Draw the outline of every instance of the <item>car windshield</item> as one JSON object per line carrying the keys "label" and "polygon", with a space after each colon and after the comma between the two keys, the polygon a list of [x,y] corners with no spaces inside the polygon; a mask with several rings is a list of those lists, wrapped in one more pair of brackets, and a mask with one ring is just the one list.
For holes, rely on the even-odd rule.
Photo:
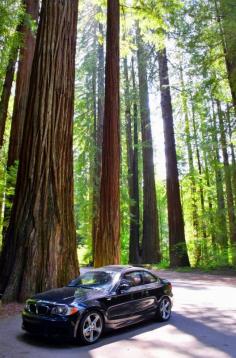
{"label": "car windshield", "polygon": [[113,272],[97,271],[89,271],[91,272],[87,272],[80,276],[76,279],[70,282],[68,286],[73,287],[82,287],[86,288],[109,289],[112,287],[113,283],[113,279],[115,275]]}

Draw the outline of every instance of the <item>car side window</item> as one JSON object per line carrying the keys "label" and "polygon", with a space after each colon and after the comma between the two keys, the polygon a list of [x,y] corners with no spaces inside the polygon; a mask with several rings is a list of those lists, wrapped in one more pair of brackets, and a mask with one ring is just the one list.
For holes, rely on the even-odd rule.
{"label": "car side window", "polygon": [[133,287],[142,285],[142,281],[141,272],[135,271],[134,272],[130,272],[125,274],[124,277],[125,281],[126,280],[130,283],[131,287]]}
{"label": "car side window", "polygon": [[145,271],[143,271],[142,274],[143,280],[143,284],[148,284],[152,283],[160,281],[159,280],[159,279],[150,273]]}

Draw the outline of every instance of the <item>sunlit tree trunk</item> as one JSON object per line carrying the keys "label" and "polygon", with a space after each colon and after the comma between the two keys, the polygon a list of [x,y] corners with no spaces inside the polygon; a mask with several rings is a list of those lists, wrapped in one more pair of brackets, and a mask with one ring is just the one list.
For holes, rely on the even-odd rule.
{"label": "sunlit tree trunk", "polygon": [[[19,160],[20,152],[21,147],[26,110],[32,65],[35,47],[35,37],[28,25],[22,24],[21,26],[22,40],[21,49],[20,47],[16,85],[16,89],[14,99],[14,103],[9,145],[7,166],[8,170],[15,162]],[[23,0],[22,2],[25,8],[26,15],[31,17],[31,19],[36,21],[38,20],[39,6],[39,0]],[[4,231],[9,221],[11,209],[9,205],[5,207],[4,216]],[[12,177],[9,175],[6,182],[7,192],[12,190],[15,185],[15,177],[12,183]],[[13,194],[7,196],[8,203],[13,201]]]}
{"label": "sunlit tree trunk", "polygon": [[199,142],[198,140],[197,129],[197,125],[195,115],[195,110],[193,100],[192,98],[192,117],[193,133],[193,137],[196,153],[197,162],[197,166],[199,177],[199,190],[200,194],[201,216],[201,247],[199,251],[199,255],[197,258],[197,264],[200,264],[201,261],[204,260],[204,254],[206,250],[207,235],[205,219],[206,212],[205,209],[205,202],[203,186],[202,174],[203,174],[202,162],[200,154]]}
{"label": "sunlit tree trunk", "polygon": [[[98,219],[99,209],[100,190],[101,168],[101,164],[102,142],[103,128],[104,106],[104,74],[105,70],[104,65],[104,47],[103,43],[98,42],[97,55],[98,59],[97,70],[97,118],[95,132],[95,142],[96,146],[95,151],[95,162],[94,164],[95,168],[94,172],[93,195],[93,213],[92,224],[93,256],[94,256],[95,243],[96,237]],[[103,26],[100,22],[98,25],[99,34],[102,38],[104,37],[103,30]]]}
{"label": "sunlit tree trunk", "polygon": [[226,133],[225,135],[224,121],[220,103],[217,99],[217,109],[220,129],[220,133],[221,147],[223,156],[224,170],[224,174],[226,190],[226,196],[228,216],[229,221],[229,225],[230,241],[232,249],[232,254],[233,262],[235,265],[236,261],[236,220],[234,204],[232,186],[231,177],[231,173],[229,164],[229,160],[227,148]]}
{"label": "sunlit tree trunk", "polygon": [[22,300],[36,292],[64,285],[73,277],[78,274],[78,268],[75,229],[73,213],[73,171],[72,130],[75,66],[76,33],[78,1],[48,0],[43,0],[39,27],[37,35],[35,54],[32,70],[20,158],[15,197],[9,225],[6,235],[6,245],[3,251],[4,263],[0,271],[1,289],[5,290],[3,300],[8,301],[17,299]]}
{"label": "sunlit tree trunk", "polygon": [[217,206],[218,230],[217,239],[220,250],[221,256],[227,265],[228,260],[227,249],[227,240],[228,242],[227,233],[227,226],[225,200],[224,196],[223,179],[219,151],[220,145],[217,134],[218,130],[216,120],[216,116],[214,102],[212,99],[212,109],[213,115],[212,122],[211,127],[212,125],[212,141],[214,144],[213,148],[214,150],[214,165],[216,185]]}
{"label": "sunlit tree trunk", "polygon": [[188,108],[187,97],[187,91],[185,87],[182,68],[180,70],[182,97],[182,104],[185,126],[186,143],[187,147],[188,159],[189,172],[191,183],[191,191],[192,213],[192,219],[193,225],[196,250],[198,251],[199,226],[199,222],[197,200],[197,192],[195,175],[195,171],[192,145],[190,129],[190,124]]}
{"label": "sunlit tree trunk", "polygon": [[3,145],[3,144],[5,129],[7,118],[9,101],[11,93],[12,85],[14,77],[16,61],[17,59],[17,54],[18,50],[14,49],[11,54],[7,68],[4,82],[0,100],[0,151]]}
{"label": "sunlit tree trunk", "polygon": [[140,205],[139,182],[139,148],[138,150],[139,142],[138,135],[139,131],[138,126],[138,116],[137,93],[137,89],[135,75],[134,62],[134,58],[132,57],[131,65],[132,67],[131,76],[132,74],[132,89],[133,93],[132,97],[133,107],[133,159],[132,167],[133,179],[133,197],[134,201],[132,209],[133,220],[133,224],[130,230],[129,260],[130,263],[140,263],[141,258],[140,237]]}
{"label": "sunlit tree trunk", "polygon": [[230,145],[230,150],[232,165],[231,163],[232,180],[232,184],[234,195],[234,204],[236,207],[236,166],[235,151],[235,147],[233,142],[232,123],[231,119],[229,106],[227,106],[227,110],[226,114],[229,137]]}
{"label": "sunlit tree trunk", "polygon": [[[35,36],[30,28],[26,25],[22,26],[22,44],[20,49],[18,67],[16,83],[16,90],[14,100],[14,104],[10,137],[10,140],[8,154],[8,162],[7,164],[8,168],[17,160],[19,160],[20,150],[21,148],[23,131],[26,109],[27,103],[31,72],[36,40]],[[39,12],[39,0],[23,0],[23,4],[25,8],[26,14],[30,16],[32,20],[37,21]]]}
{"label": "sunlit tree trunk", "polygon": [[119,0],[108,0],[107,19],[107,39],[105,77],[105,95],[104,118],[103,133],[102,156],[102,167],[100,191],[99,216],[94,252],[94,265],[96,267],[108,264],[117,264],[120,260],[120,191],[119,187],[120,167],[120,147],[119,98],[119,4]]}
{"label": "sunlit tree trunk", "polygon": [[138,60],[139,95],[140,99],[141,128],[142,136],[143,169],[143,227],[142,250],[142,259],[143,263],[156,263],[160,261],[160,249],[159,232],[158,217],[156,193],[154,165],[153,158],[153,147],[150,115],[149,100],[147,74],[147,65],[146,52],[143,41],[141,36],[139,27],[137,25],[137,42],[138,50],[137,54]]}
{"label": "sunlit tree trunk", "polygon": [[[129,200],[130,221],[129,244],[129,263],[139,263],[140,260],[139,253],[139,201],[137,201],[138,189],[137,156],[137,148],[134,148],[134,135],[137,143],[137,116],[136,107],[134,108],[133,119],[133,131],[132,128],[131,101],[131,96],[129,82],[130,84],[128,69],[127,57],[124,60],[124,67],[125,89],[125,102],[126,132],[127,154],[128,172]],[[136,99],[133,100],[136,102]]]}
{"label": "sunlit tree trunk", "polygon": [[175,140],[174,131],[173,115],[168,71],[166,48],[160,50],[158,54],[159,71],[161,98],[161,105],[164,129],[165,147],[166,166],[167,184],[167,199],[168,215],[169,237],[170,264],[172,267],[177,266],[190,266],[185,238],[184,224],[182,208],[180,196],[180,192],[178,171]]}

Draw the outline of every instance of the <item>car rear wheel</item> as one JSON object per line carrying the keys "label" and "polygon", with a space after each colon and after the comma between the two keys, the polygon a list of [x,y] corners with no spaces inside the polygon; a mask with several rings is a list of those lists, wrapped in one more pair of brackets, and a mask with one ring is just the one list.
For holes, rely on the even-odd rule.
{"label": "car rear wheel", "polygon": [[85,344],[92,344],[96,342],[100,337],[102,333],[104,324],[102,315],[99,312],[95,311],[91,311],[87,313],[86,313],[84,317],[82,319],[79,328],[78,337],[81,342]]}
{"label": "car rear wheel", "polygon": [[171,302],[169,298],[167,297],[163,297],[161,301],[157,311],[157,317],[159,321],[165,321],[169,320],[169,319],[171,315]]}

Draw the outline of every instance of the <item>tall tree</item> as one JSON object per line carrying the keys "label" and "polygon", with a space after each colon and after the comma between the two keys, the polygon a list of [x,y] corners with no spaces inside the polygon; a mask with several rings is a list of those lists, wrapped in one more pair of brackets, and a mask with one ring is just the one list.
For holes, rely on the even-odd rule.
{"label": "tall tree", "polygon": [[224,169],[224,175],[226,190],[226,195],[227,207],[229,224],[230,244],[231,242],[233,263],[236,264],[236,220],[233,194],[231,173],[227,145],[227,141],[225,131],[224,120],[220,100],[216,100],[220,131],[221,150],[222,149]]}
{"label": "tall tree", "polygon": [[[39,10],[39,0],[22,0],[25,10],[25,21],[21,23],[20,29],[22,36],[22,41],[19,53],[18,69],[17,73],[16,86],[12,119],[8,153],[7,168],[9,169],[19,158],[22,141],[23,132],[29,86],[31,72],[36,40],[32,30],[29,25],[29,18],[34,21],[37,21]],[[9,221],[11,208],[8,204],[4,212],[4,232]],[[12,182],[12,177],[10,174],[7,178],[6,187],[6,194],[15,186],[15,178],[13,175],[14,182]],[[12,203],[13,199],[13,195],[6,195],[8,203]]]}
{"label": "tall tree", "polygon": [[200,261],[204,259],[204,257],[206,246],[207,236],[206,217],[205,201],[204,188],[203,176],[204,172],[203,168],[201,155],[200,151],[199,138],[198,132],[196,115],[195,106],[193,98],[191,99],[192,113],[192,121],[193,133],[193,137],[195,148],[196,153],[197,165],[199,177],[199,192],[200,196],[201,214],[201,231],[202,237],[198,260],[197,262],[200,264]]}
{"label": "tall tree", "polygon": [[[22,140],[24,123],[28,94],[31,71],[35,47],[35,36],[26,21],[22,25],[22,44],[20,49],[16,84],[16,88],[14,100],[14,104],[11,128],[9,148],[8,155],[8,162],[7,164],[8,168],[17,160],[19,160],[19,158]],[[37,21],[38,17],[39,9],[39,0],[23,0],[22,2],[25,8],[25,12],[32,20]]]}
{"label": "tall tree", "polygon": [[188,266],[190,265],[188,256],[186,243],[185,239],[184,224],[180,193],[178,171],[176,151],[174,131],[173,115],[168,71],[166,48],[164,48],[158,52],[159,73],[161,96],[161,105],[164,128],[165,148],[166,164],[167,186],[167,202],[168,212],[169,234],[170,266]]}
{"label": "tall tree", "polygon": [[218,232],[217,238],[220,254],[227,265],[228,259],[228,255],[226,254],[227,250],[227,224],[225,208],[225,201],[223,183],[223,178],[220,159],[219,146],[220,148],[217,132],[218,134],[216,119],[215,106],[212,98],[212,119],[211,124],[212,128],[211,133],[212,133],[213,151],[214,155],[213,160],[215,175],[216,194],[217,202],[217,210]]}
{"label": "tall tree", "polygon": [[1,96],[0,101],[0,149],[2,148],[6,123],[7,118],[8,106],[11,93],[12,85],[14,77],[16,61],[17,57],[17,50],[14,49],[14,52],[10,58],[9,61],[7,68]]}
{"label": "tall tree", "polygon": [[22,300],[36,292],[65,284],[72,277],[78,273],[78,268],[75,229],[73,213],[73,182],[72,129],[75,65],[76,33],[78,4],[77,0],[66,1],[60,0],[43,0],[41,10],[40,22],[38,31],[27,106],[19,168],[17,178],[16,193],[9,226],[6,235],[5,246],[2,253],[3,258],[0,273],[1,289],[5,290],[3,298],[7,301],[17,299]]}
{"label": "tall tree", "polygon": [[186,142],[187,147],[188,161],[189,172],[191,183],[191,200],[192,212],[193,232],[195,240],[196,255],[194,256],[199,257],[199,247],[198,243],[199,231],[199,219],[197,201],[197,191],[195,175],[194,159],[193,154],[191,131],[190,124],[188,106],[187,90],[184,82],[182,65],[181,64],[180,71],[181,88],[182,108],[184,117]]}
{"label": "tall tree", "polygon": [[[129,263],[140,263],[139,232],[139,199],[138,176],[138,166],[137,147],[138,143],[137,132],[137,108],[138,107],[134,106],[133,120],[133,132],[132,129],[132,121],[131,106],[132,106],[129,76],[128,69],[128,62],[126,57],[124,60],[124,68],[125,90],[125,109],[126,131],[127,154],[128,174],[129,200],[130,231],[129,232]],[[133,80],[133,87],[135,92],[135,79],[134,74],[132,74]],[[132,63],[132,72],[134,71],[133,66],[133,60]],[[136,103],[136,99],[134,97],[134,103]]]}
{"label": "tall tree", "polygon": [[[97,54],[98,61],[97,68],[97,121],[95,131],[95,150],[94,167],[95,165],[94,172],[93,195],[93,208],[92,229],[93,251],[94,252],[96,236],[98,219],[99,211],[100,187],[101,171],[101,162],[102,142],[103,128],[104,106],[104,74],[105,70],[104,65],[104,45],[101,41],[98,43]],[[103,26],[100,22],[98,25],[99,35],[103,40]]]}
{"label": "tall tree", "polygon": [[144,263],[157,263],[160,259],[160,247],[159,234],[158,215],[156,194],[155,179],[153,156],[153,149],[151,125],[150,115],[149,100],[147,73],[147,55],[139,27],[137,24],[137,45],[138,49],[137,53],[138,63],[139,91],[141,120],[142,144],[143,160],[143,227],[142,250],[142,259]]}
{"label": "tall tree", "polygon": [[119,26],[120,22],[119,11],[119,0],[108,0],[107,15],[107,32],[106,41],[107,45],[106,52],[105,83],[105,95],[104,118],[103,133],[102,156],[102,169],[100,191],[100,199],[99,216],[97,232],[95,243],[94,258],[94,263],[95,267],[101,266],[105,264],[115,264],[120,262],[120,191],[119,187],[120,165],[120,141],[119,108]]}

